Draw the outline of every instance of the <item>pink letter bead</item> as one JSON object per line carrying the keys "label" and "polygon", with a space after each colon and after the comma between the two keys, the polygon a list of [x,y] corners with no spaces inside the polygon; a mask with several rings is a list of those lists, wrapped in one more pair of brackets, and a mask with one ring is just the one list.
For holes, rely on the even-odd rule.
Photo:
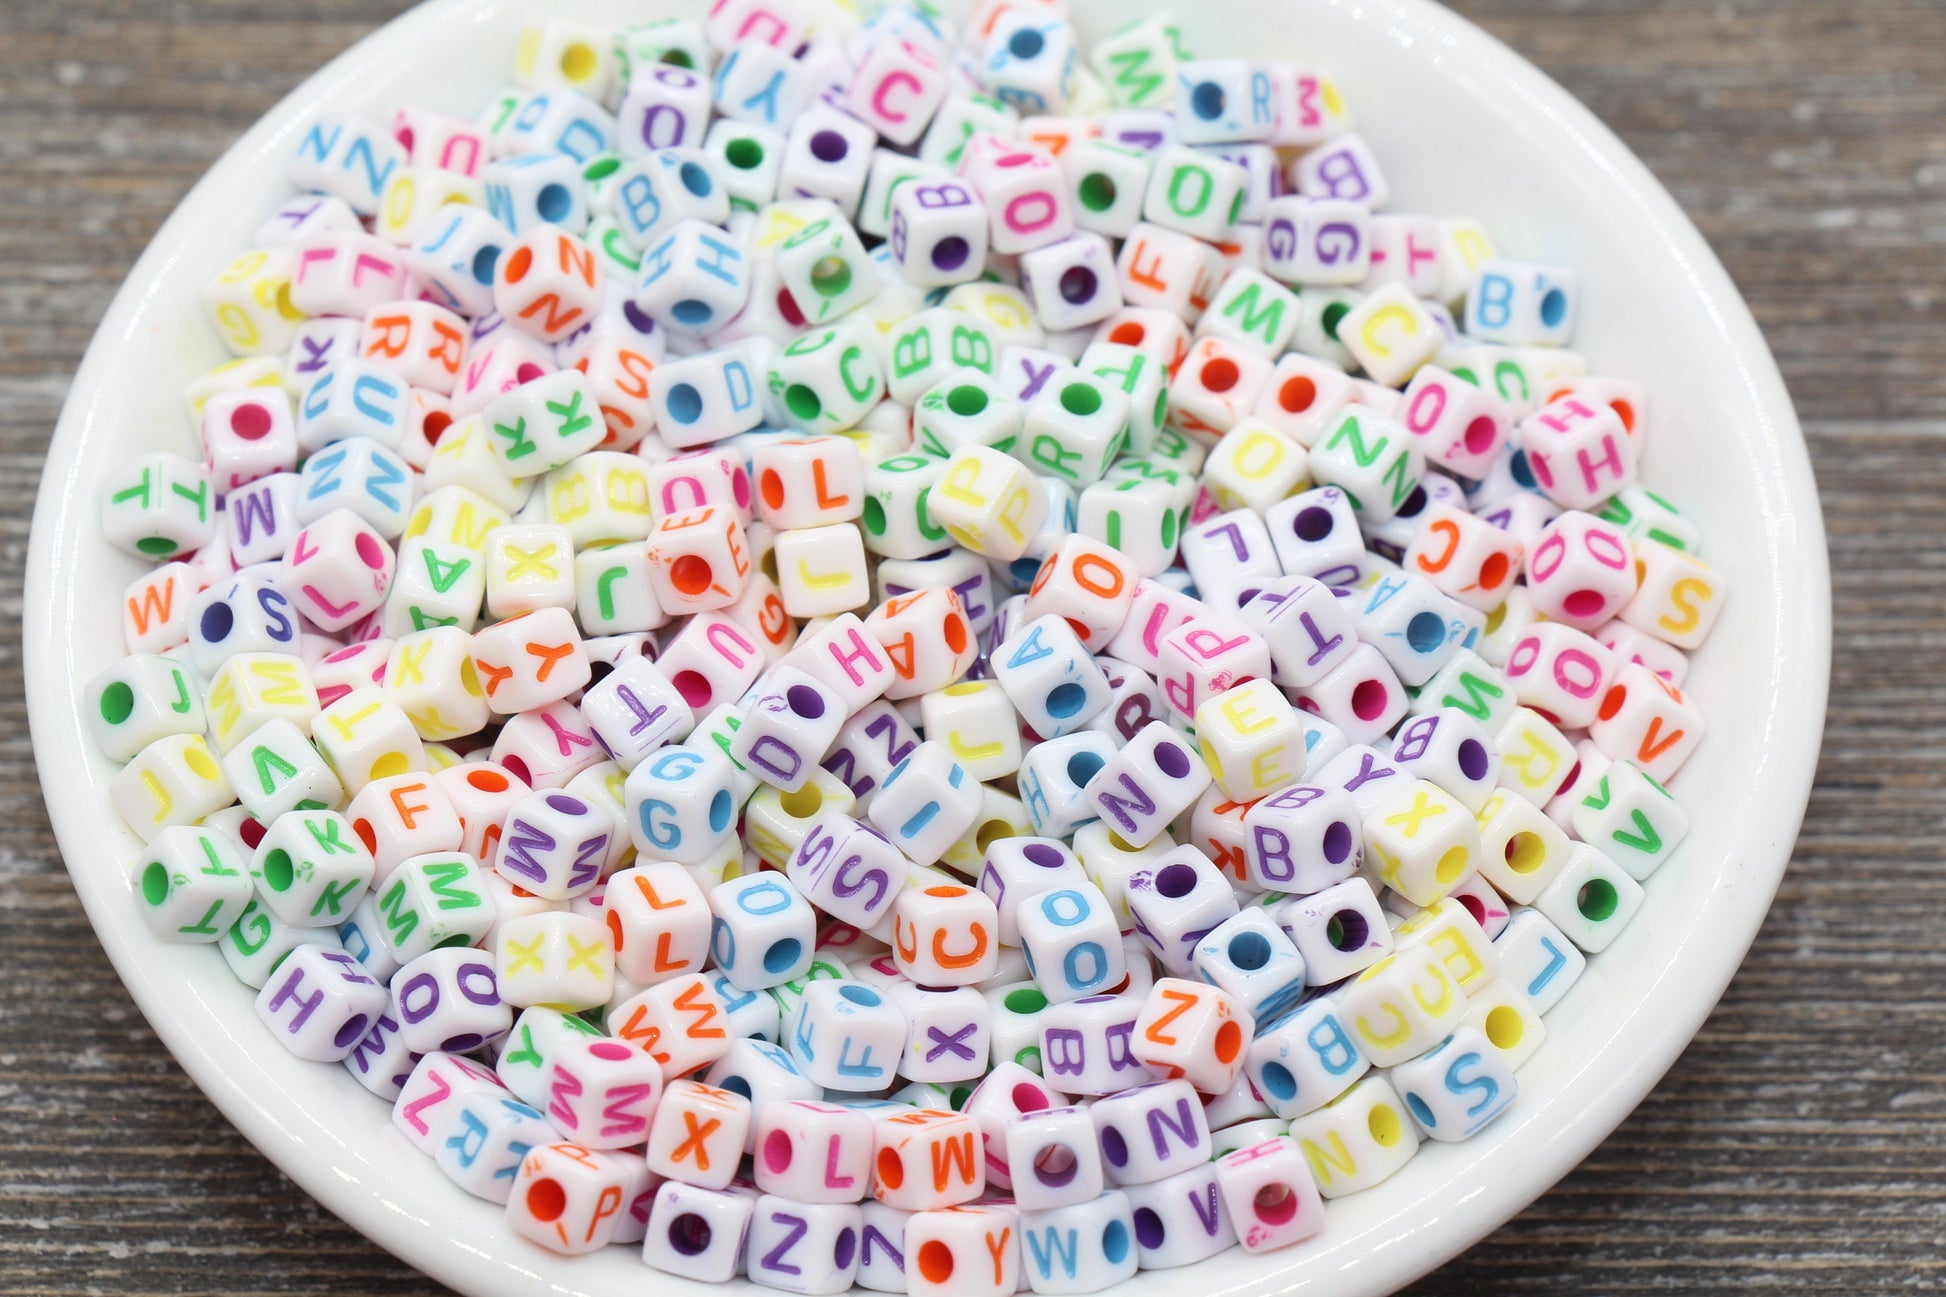
{"label": "pink letter bead", "polygon": [[1325,1223],[1323,1202],[1296,1143],[1288,1138],[1278,1138],[1232,1153],[1217,1162],[1217,1186],[1236,1228],[1240,1245],[1248,1252],[1268,1251],[1298,1242],[1320,1231]]}

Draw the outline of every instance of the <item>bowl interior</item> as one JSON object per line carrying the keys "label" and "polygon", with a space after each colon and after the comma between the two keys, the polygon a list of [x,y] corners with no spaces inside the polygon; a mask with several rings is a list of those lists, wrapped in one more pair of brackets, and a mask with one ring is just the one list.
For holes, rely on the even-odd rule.
{"label": "bowl interior", "polygon": [[[1549,1041],[1520,1074],[1521,1095],[1507,1115],[1468,1144],[1431,1145],[1383,1187],[1331,1205],[1327,1231],[1303,1247],[1253,1258],[1234,1250],[1188,1271],[1139,1274],[1130,1292],[1385,1292],[1467,1246],[1543,1191],[1609,1132],[1668,1068],[1727,984],[1773,896],[1802,815],[1822,726],[1828,664],[1829,598],[1821,520],[1801,437],[1769,353],[1721,267],[1666,193],[1594,118],[1533,68],[1449,12],[1419,0],[1209,0],[1179,15],[1196,52],[1300,59],[1332,70],[1392,180],[1395,209],[1479,217],[1506,255],[1574,266],[1585,288],[1576,343],[1599,371],[1643,380],[1652,398],[1645,481],[1695,516],[1705,532],[1701,554],[1729,578],[1729,602],[1687,685],[1707,712],[1710,736],[1673,786],[1695,826],[1673,860],[1651,880],[1641,915],[1547,1018]],[[25,628],[31,716],[42,780],[64,855],[102,942],[160,1037],[244,1134],[333,1211],[422,1270],[467,1293],[513,1292],[541,1277],[559,1293],[634,1293],[649,1276],[625,1249],[565,1262],[512,1236],[495,1207],[465,1196],[391,1130],[386,1109],[337,1068],[303,1063],[276,1048],[251,1015],[251,998],[210,949],[157,944],[140,923],[125,877],[138,846],[107,809],[108,762],[93,750],[76,705],[83,684],[121,652],[117,596],[140,566],[102,541],[96,527],[98,483],[108,466],[151,449],[195,453],[181,389],[226,357],[199,307],[199,290],[284,195],[282,161],[317,111],[363,112],[382,122],[403,102],[471,116],[504,81],[521,21],[545,13],[611,24],[697,8],[659,0],[435,0],[368,38],[293,92],[220,161],[163,228],[114,303],[81,368],[51,448],[32,534]],[[1128,19],[1115,0],[1073,0],[1076,22],[1088,40]],[[663,1292],[701,1287],[657,1274]]]}

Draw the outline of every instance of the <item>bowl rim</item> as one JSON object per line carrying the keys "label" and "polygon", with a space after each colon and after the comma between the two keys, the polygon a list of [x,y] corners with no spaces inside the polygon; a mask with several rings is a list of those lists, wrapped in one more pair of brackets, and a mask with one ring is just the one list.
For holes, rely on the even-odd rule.
{"label": "bowl rim", "polygon": [[[447,24],[540,5],[534,0],[428,0],[366,35],[307,78],[256,121],[191,188],[140,254],[90,342],[50,441],[30,532],[22,634],[30,729],[49,815],[65,862],[85,861],[113,831],[46,777],[87,759],[86,739],[58,670],[78,593],[71,571],[77,546],[94,530],[94,502],[76,489],[83,456],[106,436],[101,396],[112,353],[146,327],[147,286],[195,239],[195,216],[218,193],[248,178],[318,106],[378,74],[395,42],[404,48]],[[1806,446],[1776,364],[1744,301],[1710,248],[1667,191],[1606,126],[1546,74],[1469,21],[1428,0],[1324,0],[1364,21],[1384,22],[1399,41],[1429,40],[1520,97],[1560,143],[1609,173],[1632,195],[1647,235],[1681,259],[1695,295],[1742,366],[1737,378],[1751,403],[1749,439],[1766,441],[1775,461],[1758,483],[1768,530],[1764,577],[1792,598],[1776,600],[1799,615],[1771,624],[1778,648],[1772,686],[1821,736],[1830,664],[1830,588],[1823,522]],[[1656,1010],[1656,1023],[1631,1034],[1633,1065],[1604,1076],[1586,1059],[1564,1084],[1599,1120],[1541,1125],[1519,1157],[1530,1192],[1499,1198],[1475,1182],[1409,1246],[1381,1246],[1343,1277],[1356,1292],[1390,1291],[1455,1256],[1525,1208],[1606,1138],[1668,1070],[1718,1001],[1755,936],[1778,886],[1809,797],[1819,744],[1775,743],[1752,797],[1777,830],[1741,858],[1736,900],[1712,893],[1713,940],[1682,945],[1680,988],[1658,984],[1635,1018]],[[103,941],[111,960],[151,1027],[194,1082],[252,1144],[317,1200],[378,1245],[440,1282],[477,1294],[540,1281],[533,1251],[471,1246],[332,1153],[343,1150],[325,1115],[299,1111],[281,1096],[255,1094],[251,1047],[227,1033],[220,1010],[159,971],[136,944]],[[125,889],[69,863],[77,891],[98,937],[124,921],[108,907],[126,904]],[[1247,1282],[1220,1286],[1220,1294],[1308,1291],[1319,1276],[1299,1274],[1269,1257]],[[550,1268],[543,1281],[562,1293],[583,1293],[573,1264]],[[1168,1272],[1147,1272],[1132,1282],[1158,1296],[1171,1281]],[[1400,1244],[1414,1223],[1398,1220]]]}

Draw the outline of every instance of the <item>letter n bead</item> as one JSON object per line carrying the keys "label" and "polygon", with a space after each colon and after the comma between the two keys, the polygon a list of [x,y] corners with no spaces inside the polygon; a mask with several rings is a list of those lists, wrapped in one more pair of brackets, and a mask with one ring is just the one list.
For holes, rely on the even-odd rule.
{"label": "letter n bead", "polygon": [[1167,722],[1156,721],[1145,727],[1101,768],[1087,785],[1084,794],[1103,820],[1132,845],[1141,846],[1153,841],[1173,819],[1193,806],[1212,780],[1208,769],[1190,746]]}

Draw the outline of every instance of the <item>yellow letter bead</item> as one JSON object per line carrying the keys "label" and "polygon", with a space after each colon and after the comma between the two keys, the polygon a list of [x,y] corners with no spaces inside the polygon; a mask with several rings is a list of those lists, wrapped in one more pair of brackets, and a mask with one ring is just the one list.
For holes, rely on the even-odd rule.
{"label": "yellow letter bead", "polygon": [[216,942],[240,918],[253,895],[244,859],[235,844],[213,830],[184,824],[163,829],[149,840],[149,845],[133,871],[131,882],[142,904],[143,916],[152,932],[165,941],[206,944]]}
{"label": "yellow letter bead", "polygon": [[1418,297],[1404,283],[1389,283],[1364,296],[1338,323],[1339,336],[1372,380],[1390,387],[1402,387],[1420,367],[1433,359],[1446,345],[1446,335]]}
{"label": "yellow letter bead", "polygon": [[498,620],[545,607],[573,609],[575,596],[572,540],[566,527],[543,524],[515,524],[496,528],[487,535],[485,608],[489,617]]}
{"label": "yellow letter bead", "polygon": [[570,542],[576,547],[646,539],[652,524],[648,473],[640,458],[612,450],[591,452],[549,473],[539,488],[546,505],[548,522],[565,529]]}
{"label": "yellow letter bead", "polygon": [[1503,895],[1516,904],[1530,904],[1566,864],[1572,845],[1566,834],[1532,802],[1509,790],[1503,789],[1490,796],[1475,819],[1482,844],[1476,862],[1480,873]]}
{"label": "yellow letter bead", "polygon": [[311,742],[305,729],[279,717],[259,726],[247,740],[234,747],[222,758],[223,771],[242,803],[254,817],[266,823],[288,811],[304,808],[335,808],[342,805],[346,796],[335,775]]}
{"label": "yellow letter bead", "polygon": [[1513,1070],[1492,1048],[1483,1033],[1472,1027],[1463,1025],[1431,1051],[1394,1068],[1389,1075],[1418,1128],[1432,1139],[1451,1143],[1471,1138],[1510,1107],[1519,1089]]}
{"label": "yellow letter bead", "polygon": [[1603,852],[1633,878],[1643,881],[1659,867],[1687,833],[1690,819],[1663,786],[1625,759],[1612,764],[1574,812],[1573,822],[1576,835]]}
{"label": "yellow letter bead", "polygon": [[843,437],[781,438],[758,446],[752,453],[752,470],[755,478],[757,517],[778,530],[814,527],[853,520],[862,516],[864,492],[863,467],[857,448]]}
{"label": "yellow letter bead", "polygon": [[201,298],[213,324],[232,356],[279,356],[291,346],[297,326],[308,313],[293,303],[291,283],[299,265],[299,251],[291,246],[248,250],[234,259],[206,285]]}
{"label": "yellow letter bead", "polygon": [[158,654],[137,654],[120,660],[94,677],[87,686],[84,709],[97,745],[112,761],[127,762],[149,744],[174,734],[202,734],[207,726],[206,712],[187,668]]}
{"label": "yellow letter bead", "polygon": [[1294,709],[1269,678],[1258,678],[1235,686],[1204,701],[1195,713],[1195,727],[1203,759],[1224,793],[1239,801],[1252,801],[1300,780],[1306,767],[1305,730]]}
{"label": "yellow letter bead", "polygon": [[1428,907],[1438,902],[1479,861],[1481,846],[1479,831],[1466,807],[1435,784],[1417,778],[1404,788],[1393,792],[1365,815],[1362,840],[1380,878],[1415,905]]}
{"label": "yellow letter bead", "polygon": [[[1547,1035],[1541,1016],[1523,990],[1515,986],[1511,977],[1503,974],[1469,994],[1465,1026],[1481,1033],[1492,1051],[1509,1069],[1518,1070],[1538,1049]],[[1502,949],[1496,941],[1496,950]]]}
{"label": "yellow letter bead", "polygon": [[567,697],[587,685],[592,675],[587,653],[571,613],[561,608],[544,608],[485,628],[472,638],[472,659],[491,711],[505,716],[537,708]]}
{"label": "yellow letter bead", "polygon": [[1659,782],[1666,782],[1679,770],[1702,739],[1706,721],[1701,710],[1679,690],[1642,665],[1631,663],[1623,666],[1614,683],[1605,694],[1589,733],[1596,746],[1611,759],[1626,759]]}
{"label": "yellow letter bead", "polygon": [[353,795],[374,779],[428,769],[424,746],[409,717],[377,688],[366,687],[355,689],[318,714],[311,726],[312,739],[348,792]]}
{"label": "yellow letter bead", "polygon": [[1438,954],[1456,983],[1468,995],[1496,977],[1499,971],[1497,954],[1487,933],[1461,900],[1450,896],[1418,912],[1393,931],[1398,949],[1424,945]]}
{"label": "yellow letter bead", "polygon": [[1724,593],[1723,583],[1715,571],[1693,556],[1654,541],[1637,541],[1634,550],[1641,586],[1619,615],[1624,623],[1680,649],[1693,650],[1703,643],[1721,610]]}
{"label": "yellow letter bead", "polygon": [[195,823],[233,803],[236,798],[218,760],[201,734],[172,734],[144,746],[113,778],[110,784],[110,799],[125,822],[147,843],[168,827]]}
{"label": "yellow letter bead", "polygon": [[1494,738],[1501,755],[1500,785],[1518,794],[1537,807],[1545,807],[1572,775],[1576,759],[1573,746],[1557,727],[1535,710],[1522,706],[1502,725]]}
{"label": "yellow letter bead", "polygon": [[403,635],[393,643],[379,693],[403,711],[422,740],[440,742],[475,734],[486,727],[492,714],[472,658],[474,638],[456,626],[442,626]]}
{"label": "yellow letter bead", "polygon": [[[451,459],[441,460],[447,448],[456,445],[473,445],[498,474],[497,466],[486,449],[478,420],[469,420],[444,436],[425,477],[428,490],[406,525],[405,539],[420,538],[441,547],[442,555],[451,549],[483,557],[490,530],[511,522],[510,509],[520,508],[528,498],[528,484],[524,479],[515,489],[512,481],[499,474],[497,482],[484,479],[486,475],[472,475],[491,491],[508,493],[495,499],[479,493],[478,489],[449,479],[444,484],[434,485],[442,466],[451,466]],[[455,435],[462,437],[467,426],[477,433],[470,441],[454,441]]]}
{"label": "yellow letter bead", "polygon": [[1359,1046],[1377,1067],[1389,1067],[1420,1054],[1450,1033],[1465,1015],[1466,1000],[1438,954],[1428,946],[1406,947],[1364,971],[1339,994],[1340,1010]]}
{"label": "yellow letter bead", "polygon": [[679,615],[723,609],[736,602],[747,586],[753,567],[746,545],[744,529],[735,516],[719,504],[671,513],[659,518],[648,539],[649,581],[658,605],[671,614]]}
{"label": "yellow letter bead", "polygon": [[920,697],[923,731],[941,741],[975,779],[984,782],[1013,774],[1019,767],[1022,752],[1018,712],[1000,684],[991,680],[953,684]]}
{"label": "yellow letter bead", "polygon": [[1303,446],[1264,419],[1253,415],[1239,419],[1213,448],[1204,468],[1204,481],[1218,505],[1227,510],[1247,509],[1260,514],[1310,483],[1308,456]]}
{"label": "yellow letter bead", "polygon": [[956,370],[916,399],[913,420],[913,451],[943,458],[966,446],[987,446],[1001,452],[1013,453],[1024,426],[1024,409],[998,380],[980,371]]}
{"label": "yellow letter bead", "polygon": [[216,492],[205,470],[181,456],[161,453],[140,458],[114,472],[102,494],[100,516],[103,534],[119,548],[153,561],[191,553],[209,543],[216,533]]}
{"label": "yellow letter bead", "polygon": [[1365,1078],[1335,1102],[1292,1121],[1291,1134],[1317,1183],[1319,1193],[1329,1201],[1378,1184],[1405,1165],[1418,1150],[1420,1136],[1392,1085],[1384,1076],[1376,1075]]}
{"label": "yellow letter bead", "polygon": [[975,445],[958,447],[947,460],[944,473],[926,498],[931,519],[958,543],[990,559],[1008,563],[1023,556],[1046,515],[1049,500],[1023,464],[1008,455],[986,446]]}
{"label": "yellow letter bead", "polygon": [[857,524],[849,522],[781,532],[776,537],[777,582],[785,610],[791,617],[813,617],[848,611],[869,604],[871,592],[864,547]]}
{"label": "yellow letter bead", "polygon": [[614,986],[615,962],[608,929],[600,919],[564,913],[541,913],[501,923],[496,933],[494,970],[500,998],[517,1008],[538,1005],[573,1013],[607,1004]]}

